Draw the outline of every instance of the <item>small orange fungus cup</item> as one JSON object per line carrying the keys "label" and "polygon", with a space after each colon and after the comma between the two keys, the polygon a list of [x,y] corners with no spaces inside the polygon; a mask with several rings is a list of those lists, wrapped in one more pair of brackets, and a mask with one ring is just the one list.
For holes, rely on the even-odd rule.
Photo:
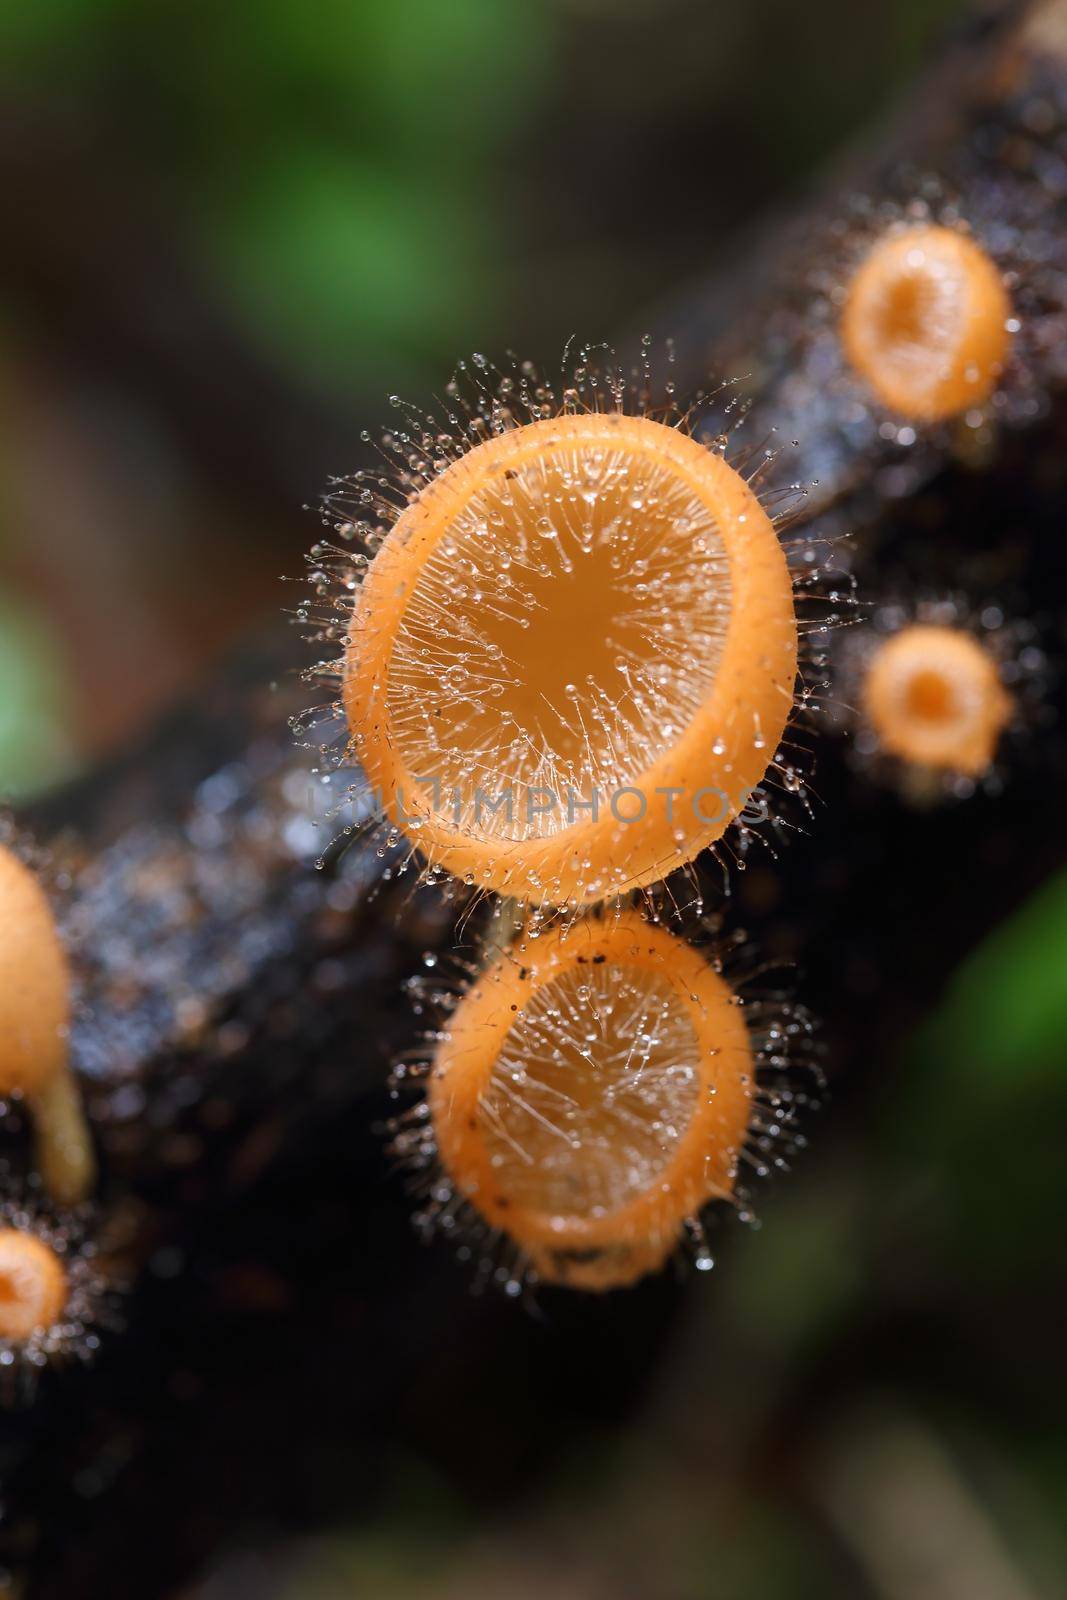
{"label": "small orange fungus cup", "polygon": [[753,1052],[741,1008],[728,985],[690,945],[631,911],[554,931],[500,956],[461,998],[432,1063],[427,1096],[438,1155],[453,1184],[489,1225],[513,1239],[542,1279],[593,1289],[626,1284],[660,1266],[677,1244],[684,1222],[711,1200],[731,1197],[755,1091]]}
{"label": "small orange fungus cup", "polygon": [[565,414],[509,430],[477,446],[442,471],[405,509],[371,561],[356,601],[346,648],[343,694],[354,750],[389,819],[419,845],[427,860],[474,884],[536,903],[584,904],[658,880],[723,835],[773,761],[794,700],[798,639],[789,569],[774,527],[747,482],[719,456],[676,428],[625,413]]}
{"label": "small orange fungus cup", "polygon": [[992,764],[1000,734],[1011,716],[1011,701],[1000,682],[996,663],[978,640],[964,630],[933,624],[917,624],[905,628],[881,644],[870,661],[863,687],[864,711],[885,750],[911,763],[977,777]]}
{"label": "small orange fungus cup", "polygon": [[42,1240],[30,1233],[9,1227],[0,1227],[0,1338],[16,1342],[24,1341],[37,1332],[51,1328],[61,1319],[67,1299],[68,1289],[66,1272],[55,1252]]}
{"label": "small orange fungus cup", "polygon": [[923,225],[888,234],[874,245],[852,279],[842,318],[841,333],[848,360],[885,405],[902,416],[924,422],[938,421],[984,403],[993,391],[1007,355],[1011,306],[1000,275],[991,258],[969,237],[945,227]]}

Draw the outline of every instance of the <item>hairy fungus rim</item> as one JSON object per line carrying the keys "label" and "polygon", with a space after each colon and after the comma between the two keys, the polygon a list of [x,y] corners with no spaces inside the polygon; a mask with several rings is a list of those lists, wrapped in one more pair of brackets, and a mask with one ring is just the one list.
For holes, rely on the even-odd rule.
{"label": "hairy fungus rim", "polygon": [[569,1289],[597,1292],[629,1287],[640,1279],[662,1269],[677,1247],[679,1238],[675,1235],[656,1239],[637,1239],[620,1241],[611,1245],[584,1251],[563,1248],[533,1247],[527,1251],[530,1267],[541,1281]]}
{"label": "hairy fungus rim", "polygon": [[[677,1238],[684,1220],[713,1198],[728,1198],[733,1192],[737,1162],[747,1134],[755,1073],[752,1048],[740,1005],[728,985],[693,947],[632,911],[606,920],[593,920],[545,934],[530,951],[511,949],[479,976],[460,1002],[434,1059],[427,1090],[439,1155],[456,1186],[485,1218],[534,1254],[648,1240],[651,1249]],[[700,1057],[698,1092],[693,1115],[672,1156],[647,1189],[607,1215],[564,1218],[513,1203],[499,1190],[479,1118],[480,1103],[506,1036],[535,991],[577,965],[605,961],[655,972],[666,980],[685,1009],[696,1035]]]}
{"label": "hairy fungus rim", "polygon": [[[562,415],[524,425],[475,447],[441,474],[407,507],[371,562],[354,607],[346,645],[343,698],[350,729],[359,738],[357,755],[372,786],[381,792],[387,817],[404,832],[410,818],[417,818],[416,842],[433,863],[499,892],[548,903],[586,903],[658,880],[720,838],[766,773],[792,710],[797,667],[797,634],[790,572],[774,526],[747,482],[719,456],[675,427],[620,412]],[[648,795],[672,788],[689,796],[717,788],[727,797],[714,821],[689,812],[682,842],[669,807],[647,804],[645,815],[622,826],[611,816],[574,823],[551,837],[519,842],[479,839],[451,826],[417,785],[393,739],[388,704],[389,664],[404,611],[427,561],[467,500],[490,479],[559,444],[599,446],[610,443],[664,460],[715,519],[730,572],[733,598],[719,667],[711,693],[679,740],[649,769],[631,778]],[[615,859],[614,843],[625,845],[626,861]],[[614,859],[597,861],[606,849]],[[611,871],[607,890],[602,869]]]}

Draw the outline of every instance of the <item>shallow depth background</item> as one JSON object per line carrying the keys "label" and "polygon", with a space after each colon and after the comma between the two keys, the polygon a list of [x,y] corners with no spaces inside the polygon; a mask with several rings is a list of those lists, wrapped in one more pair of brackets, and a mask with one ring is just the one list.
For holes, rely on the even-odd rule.
{"label": "shallow depth background", "polygon": [[[707,0],[163,0],[4,0],[0,20],[0,795],[25,796],[124,744],[254,621],[285,606],[279,575],[297,573],[317,525],[301,506],[359,458],[359,432],[386,416],[385,394],[439,391],[457,355],[508,348],[551,362],[572,332],[594,340],[634,326],[713,262],[725,234],[811,178],[927,56],[957,0],[725,4]],[[558,1460],[524,1475],[522,1435],[508,1433],[509,1386],[523,1386],[523,1371],[466,1371],[455,1349],[440,1372],[412,1373],[422,1423],[399,1425],[369,1519],[333,1483],[322,1528],[312,1493],[295,1521],[306,1540],[251,1520],[231,1530],[232,1553],[196,1592],[204,1600],[242,1596],[589,1597],[797,1600],[810,1596],[1015,1600],[1061,1593],[1067,1570],[1059,1513],[1067,1478],[1060,1375],[1032,1357],[1031,1321],[1063,1305],[1061,1113],[1067,892],[1055,882],[966,965],[889,1084],[822,1135],[796,1178],[768,1200],[763,1234],[730,1238],[715,1283],[694,1282],[668,1332],[650,1343],[636,1410],[620,1422],[591,1372],[575,1375],[575,1425]],[[432,1439],[434,1382],[467,1383],[483,1412],[489,1384],[502,1460],[464,1464],[461,1441]]]}
{"label": "shallow depth background", "polygon": [[297,572],[315,526],[299,507],[358,459],[360,429],[387,417],[386,394],[438,391],[457,358],[477,348],[555,362],[568,335],[610,339],[711,263],[725,231],[812,172],[922,58],[951,0],[865,6],[859,23],[846,0],[729,5],[699,0],[159,0],[4,0],[0,8],[0,165],[4,236],[0,267],[0,669],[6,692],[0,719],[0,792],[30,788],[117,744],[256,614],[283,604],[278,575]]}

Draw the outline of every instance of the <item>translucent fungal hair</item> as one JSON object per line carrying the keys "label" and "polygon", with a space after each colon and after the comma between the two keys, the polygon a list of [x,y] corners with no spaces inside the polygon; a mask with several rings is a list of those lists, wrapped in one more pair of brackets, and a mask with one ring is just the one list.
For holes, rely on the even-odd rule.
{"label": "translucent fungal hair", "polygon": [[537,904],[571,906],[594,902],[661,879],[720,838],[780,756],[780,743],[794,703],[798,648],[791,572],[775,525],[742,466],[726,462],[722,437],[711,448],[694,437],[680,415],[660,420],[614,376],[556,395],[522,368],[465,415],[454,393],[446,433],[421,418],[386,443],[405,473],[345,481],[331,501],[338,509],[362,498],[372,514],[337,527],[364,540],[367,560],[336,552],[316,569],[325,593],[329,562],[347,583],[342,698],[355,754],[392,827],[417,845],[425,859],[464,882]]}
{"label": "translucent fungal hair", "polygon": [[[396,1151],[423,1175],[428,1205],[418,1220],[423,1227],[448,1232],[468,1213],[488,1244],[506,1242],[505,1282],[538,1281],[596,1290],[625,1286],[663,1265],[686,1232],[702,1241],[699,1214],[711,1200],[738,1201],[738,1173],[744,1161],[766,1164],[759,1140],[780,1134],[788,1095],[757,1077],[772,1056],[780,1068],[784,1025],[777,1018],[762,1041],[753,1034],[732,987],[694,947],[633,911],[592,918],[517,943],[474,978],[436,1038],[424,1100],[397,1123]],[[705,1248],[697,1260],[710,1266]]]}
{"label": "translucent fungal hair", "polygon": [[841,321],[841,335],[848,360],[886,407],[909,419],[933,423],[985,403],[1001,375],[1008,348],[1011,307],[998,268],[981,247],[956,229],[930,224],[893,229],[874,244],[856,272],[849,287]]}
{"label": "translucent fungal hair", "polygon": [[870,656],[863,684],[863,710],[883,749],[907,762],[972,778],[980,777],[992,764],[1000,736],[1012,713],[1012,702],[1002,686],[996,660],[974,635],[963,629],[931,623],[915,623],[881,642]]}
{"label": "translucent fungal hair", "polygon": [[8,1200],[0,1204],[0,1393],[6,1401],[30,1399],[37,1375],[49,1364],[91,1360],[100,1346],[99,1328],[114,1325],[116,1318],[110,1289],[98,1267],[82,1214],[48,1212],[30,1202]]}
{"label": "translucent fungal hair", "polygon": [[84,1199],[95,1180],[95,1162],[78,1090],[68,1063],[69,969],[49,903],[35,874],[11,851],[0,844],[0,1096],[23,1096],[34,1119],[38,1166],[48,1192],[58,1204],[74,1204]]}

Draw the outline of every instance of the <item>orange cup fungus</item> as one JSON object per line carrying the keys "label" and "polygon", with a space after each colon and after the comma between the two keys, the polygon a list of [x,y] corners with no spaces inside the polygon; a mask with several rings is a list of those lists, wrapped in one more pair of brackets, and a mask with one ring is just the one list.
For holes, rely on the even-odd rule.
{"label": "orange cup fungus", "polygon": [[990,257],[967,236],[945,227],[925,224],[890,233],[876,243],[858,269],[850,285],[841,323],[842,340],[850,363],[887,407],[907,418],[930,422],[955,415],[987,401],[1001,373],[1007,351],[1010,304],[999,272]]}
{"label": "orange cup fungus", "polygon": [[48,1244],[33,1234],[3,1225],[0,1229],[0,1339],[20,1343],[55,1326],[62,1318],[68,1295],[67,1275],[58,1257]]}
{"label": "orange cup fungus", "polygon": [[882,642],[870,660],[863,686],[864,711],[884,750],[913,764],[977,777],[993,762],[999,737],[1011,714],[1011,702],[1000,682],[996,663],[975,637],[961,629],[932,624],[914,624]]}
{"label": "orange cup fungus", "polygon": [[435,1053],[427,1097],[438,1157],[454,1187],[491,1227],[512,1239],[540,1280],[598,1289],[622,1286],[659,1267],[677,1245],[684,1223],[712,1199],[731,1197],[755,1093],[753,1052],[742,1011],[730,988],[693,947],[631,911],[554,931],[502,954],[462,996]]}
{"label": "orange cup fungus", "polygon": [[538,904],[588,903],[658,880],[718,839],[743,808],[774,757],[793,703],[798,651],[791,578],[774,526],[746,481],[723,458],[675,427],[619,412],[566,413],[496,434],[444,468],[404,509],[369,565],[355,604],[345,650],[343,699],[356,753],[390,820],[418,844],[429,861],[477,885]]}
{"label": "orange cup fungus", "polygon": [[51,1197],[63,1205],[84,1200],[94,1181],[94,1159],[77,1087],[68,1065],[69,969],[48,902],[33,872],[11,852],[0,845],[0,1096],[20,1095],[26,1099],[34,1118],[39,1169]]}

